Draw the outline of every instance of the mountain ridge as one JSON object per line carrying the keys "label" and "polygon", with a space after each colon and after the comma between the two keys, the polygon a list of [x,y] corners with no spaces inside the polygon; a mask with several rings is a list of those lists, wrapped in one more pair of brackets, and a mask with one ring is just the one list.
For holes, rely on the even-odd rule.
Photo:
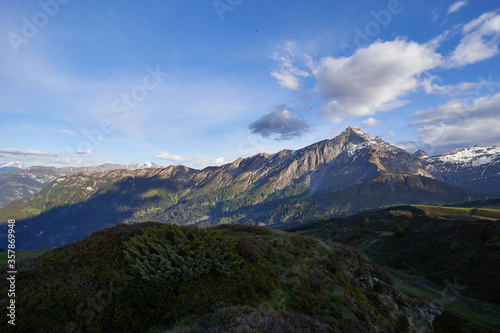
{"label": "mountain ridge", "polygon": [[116,169],[129,169],[158,168],[159,166],[154,163],[150,162],[139,164],[138,163],[126,165],[107,163],[96,166],[86,167],[61,167],[33,166],[26,168],[17,162],[11,163],[10,161],[7,165],[16,165],[21,168],[10,169],[0,173],[0,207],[9,203],[37,193],[49,183],[57,178],[64,176],[71,175],[81,172],[93,173],[103,171],[110,171]]}
{"label": "mountain ridge", "polygon": [[0,172],[15,171],[19,170],[24,169],[24,166],[19,162],[9,162],[1,164],[0,165]]}
{"label": "mountain ridge", "polygon": [[276,226],[286,223],[308,221],[333,215],[345,215],[396,204],[427,203],[447,204],[488,198],[484,194],[458,188],[433,179],[423,159],[357,129],[350,127],[334,138],[318,142],[297,150],[283,150],[274,154],[258,154],[219,166],[212,166],[197,170],[182,165],[134,170],[121,169],[94,173],[80,173],[55,179],[38,194],[12,203],[0,208],[0,221],[15,218],[24,230],[18,241],[28,248],[53,247],[78,239],[93,231],[121,223],[152,221],[185,225],[211,226],[231,223]]}
{"label": "mountain ridge", "polygon": [[423,158],[425,164],[426,163],[429,171],[433,174],[436,179],[462,188],[474,190],[495,195],[500,195],[500,148],[495,146],[489,147],[482,147],[474,146],[472,147],[460,148],[450,152],[435,156]]}

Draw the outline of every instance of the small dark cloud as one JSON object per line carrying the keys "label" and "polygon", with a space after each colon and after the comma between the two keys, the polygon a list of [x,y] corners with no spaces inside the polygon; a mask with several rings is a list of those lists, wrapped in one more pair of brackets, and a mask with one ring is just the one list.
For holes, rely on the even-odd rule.
{"label": "small dark cloud", "polygon": [[287,140],[300,137],[310,130],[310,126],[305,119],[296,117],[289,109],[286,105],[279,105],[270,113],[265,115],[258,120],[250,124],[249,127],[252,133],[258,134],[266,138],[276,135],[276,140]]}

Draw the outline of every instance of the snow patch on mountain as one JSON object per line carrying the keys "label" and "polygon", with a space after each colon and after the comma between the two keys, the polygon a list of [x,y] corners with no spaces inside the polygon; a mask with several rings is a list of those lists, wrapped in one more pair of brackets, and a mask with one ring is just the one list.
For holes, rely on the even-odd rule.
{"label": "snow patch on mountain", "polygon": [[438,163],[455,164],[476,167],[488,164],[500,162],[500,147],[481,147],[476,146],[470,147],[457,149],[451,152],[429,158],[428,160],[433,164]]}
{"label": "snow patch on mountain", "polygon": [[156,164],[152,162],[147,162],[139,164],[137,163],[131,164],[126,166],[126,169],[135,170],[139,169],[156,168],[161,168],[161,166],[159,166]]}

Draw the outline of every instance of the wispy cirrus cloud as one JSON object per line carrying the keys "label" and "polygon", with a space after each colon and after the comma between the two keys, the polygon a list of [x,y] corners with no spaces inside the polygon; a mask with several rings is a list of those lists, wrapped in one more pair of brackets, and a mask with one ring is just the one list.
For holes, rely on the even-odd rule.
{"label": "wispy cirrus cloud", "polygon": [[452,13],[459,11],[460,9],[466,5],[467,5],[467,1],[463,0],[459,1],[457,1],[450,5],[448,10],[447,15],[451,14]]}
{"label": "wispy cirrus cloud", "polygon": [[307,56],[298,51],[296,45],[296,41],[285,41],[283,44],[278,46],[278,50],[272,54],[272,59],[279,61],[280,65],[270,73],[271,75],[277,79],[281,87],[296,90],[300,87],[300,77],[308,77],[311,75],[308,71],[299,69],[295,64],[296,58],[305,58],[307,62],[310,60]]}
{"label": "wispy cirrus cloud", "polygon": [[183,162],[189,160],[183,156],[171,154],[167,152],[160,152],[154,157],[156,158],[165,160],[169,161],[178,162]]}
{"label": "wispy cirrus cloud", "polygon": [[18,155],[21,156],[59,156],[59,154],[49,153],[47,152],[30,149],[10,148],[0,148],[0,154]]}
{"label": "wispy cirrus cloud", "polygon": [[20,162],[26,165],[60,165],[83,166],[97,165],[100,164],[98,160],[88,160],[84,162],[78,156],[82,154],[91,154],[91,151],[77,151],[67,155],[67,156],[60,153],[54,153],[32,149],[14,148],[0,148],[0,160],[4,162]]}
{"label": "wispy cirrus cloud", "polygon": [[500,15],[493,11],[482,14],[479,18],[475,19],[464,25],[461,31],[464,35],[457,46],[451,54],[447,57],[446,62],[448,67],[460,67],[490,58],[499,54],[500,32]]}
{"label": "wispy cirrus cloud", "polygon": [[454,96],[462,94],[470,94],[478,88],[485,84],[484,80],[481,82],[461,82],[457,84],[451,85],[440,85],[434,82],[441,79],[436,76],[430,76],[422,81],[422,86],[427,94],[441,94]]}

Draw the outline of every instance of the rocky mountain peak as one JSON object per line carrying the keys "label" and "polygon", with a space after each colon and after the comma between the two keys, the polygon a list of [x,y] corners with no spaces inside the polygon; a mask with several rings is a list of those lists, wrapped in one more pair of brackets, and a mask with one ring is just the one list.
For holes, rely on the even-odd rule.
{"label": "rocky mountain peak", "polygon": [[428,158],[429,156],[424,150],[420,149],[414,153],[414,155],[420,158]]}
{"label": "rocky mountain peak", "polygon": [[350,126],[344,130],[339,136],[346,137],[360,137],[368,141],[369,140],[373,139],[373,137],[369,134],[364,132],[360,129],[355,127]]}

